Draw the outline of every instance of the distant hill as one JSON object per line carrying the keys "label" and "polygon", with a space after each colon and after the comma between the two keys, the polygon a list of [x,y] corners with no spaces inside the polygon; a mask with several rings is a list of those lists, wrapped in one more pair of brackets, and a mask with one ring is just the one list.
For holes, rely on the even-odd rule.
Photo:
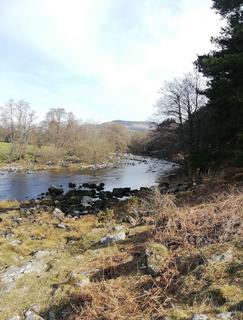
{"label": "distant hill", "polygon": [[152,123],[148,121],[131,121],[119,120],[115,120],[110,123],[113,123],[123,125],[125,127],[130,131],[137,132],[141,132],[148,131],[150,128]]}

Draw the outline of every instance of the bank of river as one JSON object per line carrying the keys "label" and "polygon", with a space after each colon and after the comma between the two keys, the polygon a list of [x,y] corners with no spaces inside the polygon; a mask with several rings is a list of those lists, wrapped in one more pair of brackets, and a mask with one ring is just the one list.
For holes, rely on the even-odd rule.
{"label": "bank of river", "polygon": [[138,189],[141,187],[149,187],[157,184],[161,177],[176,169],[173,163],[152,158],[134,157],[129,157],[122,162],[118,167],[99,169],[95,170],[91,169],[76,170],[66,168],[58,170],[50,170],[30,172],[22,172],[18,173],[14,172],[2,172],[0,178],[0,200],[21,200],[34,198],[41,193],[46,191],[51,186],[61,187],[67,192],[69,188],[69,182],[75,183],[77,186],[87,182],[99,184],[101,182],[105,184],[105,190],[109,191],[115,188],[120,188],[129,187],[132,189]]}

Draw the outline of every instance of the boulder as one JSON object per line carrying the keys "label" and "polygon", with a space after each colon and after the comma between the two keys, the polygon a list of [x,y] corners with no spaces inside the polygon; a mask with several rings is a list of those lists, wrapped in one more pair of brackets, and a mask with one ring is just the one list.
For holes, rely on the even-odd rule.
{"label": "boulder", "polygon": [[61,188],[51,187],[48,189],[48,192],[51,196],[56,197],[63,194],[64,192],[65,191]]}
{"label": "boulder", "polygon": [[53,213],[52,213],[54,217],[61,221],[64,219],[65,215],[62,211],[61,209],[57,208],[56,207],[53,211]]}
{"label": "boulder", "polygon": [[211,256],[208,260],[210,260],[208,261],[212,263],[223,262],[232,262],[234,258],[234,255],[232,250],[230,249],[225,252],[221,254],[215,254]]}
{"label": "boulder", "polygon": [[64,223],[62,222],[58,224],[57,227],[58,228],[66,230],[66,227]]}
{"label": "boulder", "polygon": [[131,192],[131,188],[114,188],[112,192],[112,194],[114,197],[121,198],[127,196],[129,196]]}
{"label": "boulder", "polygon": [[85,208],[89,207],[91,206],[93,202],[93,198],[88,196],[84,196],[81,201],[81,205]]}
{"label": "boulder", "polygon": [[160,273],[161,268],[162,268],[164,263],[168,257],[169,256],[169,252],[167,248],[161,244],[153,242],[150,242],[147,246],[145,251],[146,257],[146,264],[149,275],[150,274],[153,276],[158,276]]}
{"label": "boulder", "polygon": [[97,191],[101,191],[105,189],[104,188],[105,184],[104,183],[100,183],[97,187],[96,189]]}
{"label": "boulder", "polygon": [[106,245],[107,246],[116,242],[125,240],[126,239],[126,235],[124,231],[122,231],[118,233],[112,235],[110,234],[102,238],[100,241],[102,245]]}
{"label": "boulder", "polygon": [[75,185],[77,184],[69,182],[68,187],[69,185],[69,188],[73,189],[77,186]]}
{"label": "boulder", "polygon": [[29,311],[25,312],[25,320],[44,320],[44,318],[43,318],[32,311],[28,310]]}
{"label": "boulder", "polygon": [[233,315],[233,312],[222,312],[224,313],[220,313],[217,315],[217,319],[224,320],[228,320],[232,319]]}

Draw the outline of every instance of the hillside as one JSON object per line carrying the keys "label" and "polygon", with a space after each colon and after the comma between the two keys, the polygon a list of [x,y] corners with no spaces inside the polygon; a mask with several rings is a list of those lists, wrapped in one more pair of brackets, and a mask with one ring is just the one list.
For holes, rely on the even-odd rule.
{"label": "hillside", "polygon": [[113,120],[111,123],[119,124],[124,126],[125,127],[130,131],[135,132],[139,132],[148,131],[150,128],[152,124],[152,122],[146,121],[133,121],[117,120]]}

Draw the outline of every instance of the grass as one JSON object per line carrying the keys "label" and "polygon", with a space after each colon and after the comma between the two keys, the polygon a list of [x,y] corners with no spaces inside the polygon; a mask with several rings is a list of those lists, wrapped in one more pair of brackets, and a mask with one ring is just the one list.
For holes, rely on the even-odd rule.
{"label": "grass", "polygon": [[[56,229],[57,221],[50,212],[42,212],[27,217],[17,211],[1,214],[0,229],[0,273],[12,265],[21,265],[33,259],[33,252],[40,250],[49,250],[52,254],[44,258],[46,269],[39,277],[33,273],[24,275],[18,279],[15,286],[10,292],[0,295],[0,319],[3,320],[16,314],[36,303],[40,305],[40,314],[45,315],[51,310],[55,311],[58,319],[79,320],[83,319],[98,320],[121,320],[125,319],[140,320],[157,320],[161,319],[172,320],[190,320],[193,313],[206,313],[210,320],[215,320],[218,312],[240,310],[243,299],[243,239],[242,234],[243,202],[242,189],[236,188],[229,191],[217,192],[217,196],[212,195],[204,201],[195,201],[195,194],[187,195],[184,200],[166,195],[162,196],[156,191],[147,197],[132,199],[96,216],[92,215],[85,216],[76,221],[68,218],[63,219],[67,230]],[[160,244],[167,248],[168,256],[161,264],[160,276],[154,277],[147,273],[145,254],[152,242],[157,250]],[[99,241],[103,236],[112,232],[113,226],[122,224],[127,234],[127,239],[107,247],[100,245]],[[86,273],[90,280],[90,284],[83,288],[78,288],[73,281],[66,280],[70,272],[81,276]],[[214,263],[210,260],[213,255],[223,253],[230,250],[233,255],[233,260]],[[129,214],[137,219],[136,225],[123,222]],[[6,238],[2,235],[7,228],[14,234],[11,239]],[[14,226],[11,217],[21,217],[22,221]],[[22,240],[20,245],[10,245],[13,239]],[[235,313],[236,320],[242,319],[242,312]],[[15,308],[11,302],[15,300]],[[62,315],[69,310],[69,314]]]}

